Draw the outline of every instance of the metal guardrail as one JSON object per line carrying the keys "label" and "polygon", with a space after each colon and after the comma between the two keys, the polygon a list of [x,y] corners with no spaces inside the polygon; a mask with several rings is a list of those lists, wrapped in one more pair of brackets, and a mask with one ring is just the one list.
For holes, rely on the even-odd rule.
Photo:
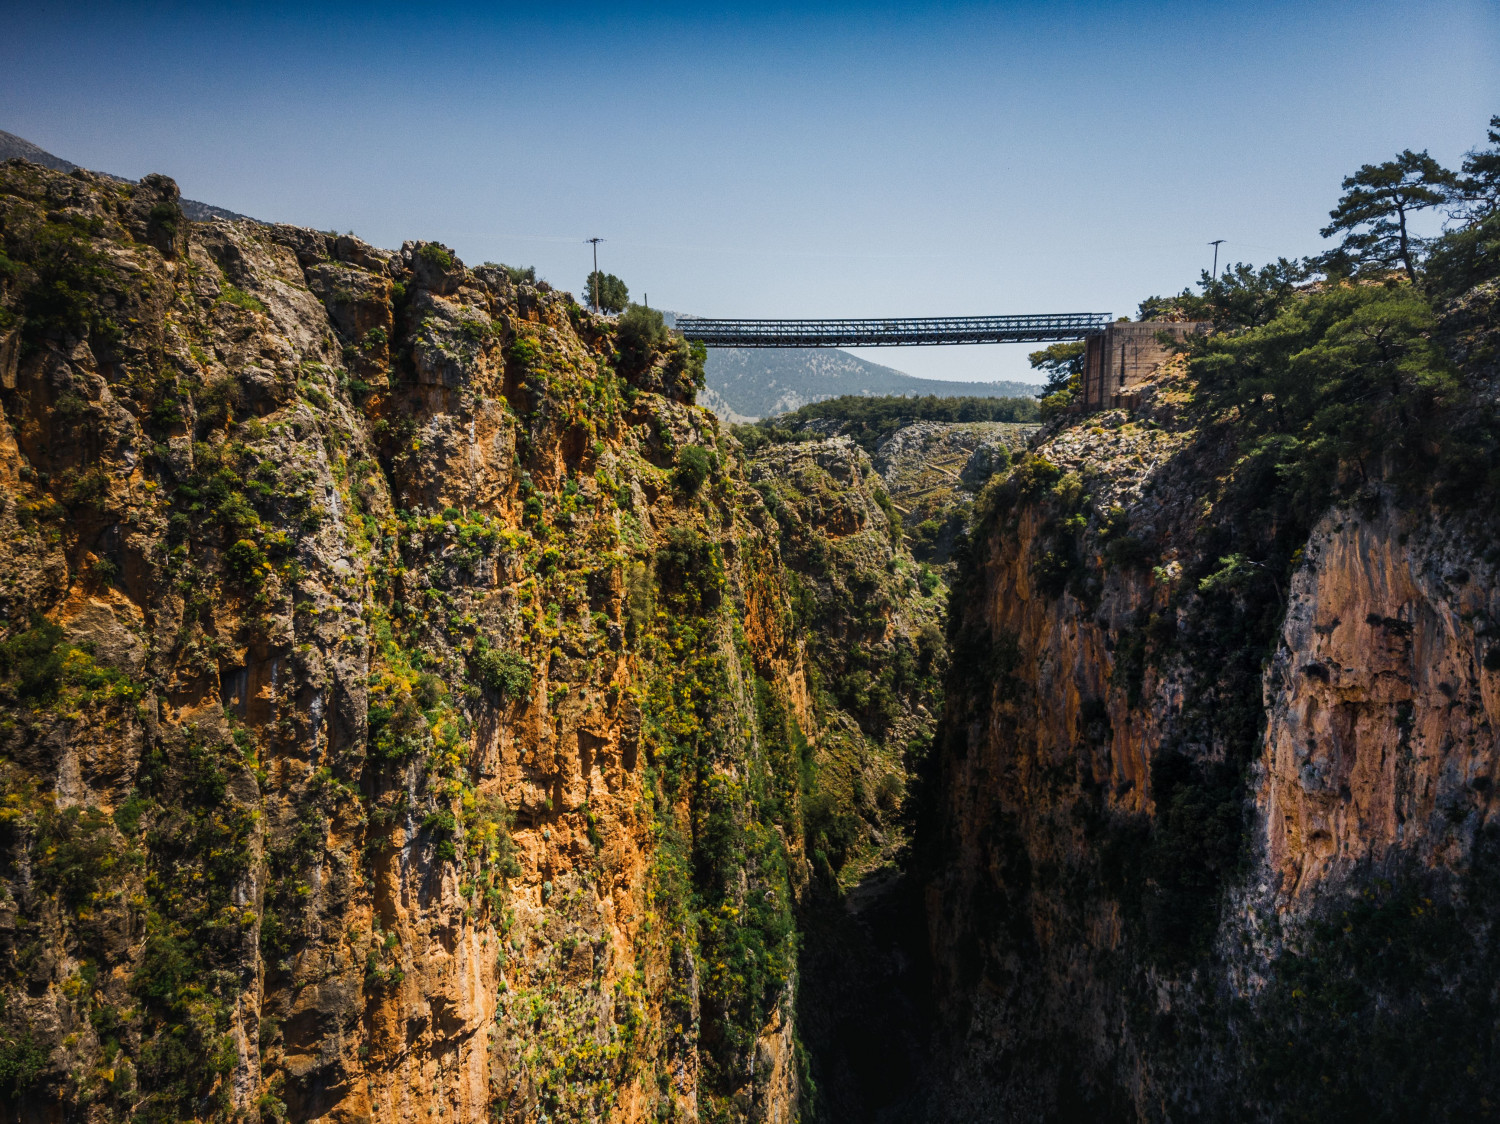
{"label": "metal guardrail", "polygon": [[677,316],[676,327],[686,338],[713,347],[768,347],[791,348],[1051,342],[1082,339],[1101,330],[1112,320],[1109,313],[1056,314],[929,318],[807,320],[732,320]]}

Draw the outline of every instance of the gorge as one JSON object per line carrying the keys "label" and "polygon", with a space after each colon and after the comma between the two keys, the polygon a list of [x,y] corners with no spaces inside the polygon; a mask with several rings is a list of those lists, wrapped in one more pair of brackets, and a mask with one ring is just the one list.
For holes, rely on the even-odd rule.
{"label": "gorge", "polygon": [[1500,595],[1496,595],[1500,377],[1493,211],[1436,245],[1425,277],[1249,272],[1142,308],[1161,323],[1211,323],[1114,408],[1087,414],[1052,396],[1040,424],[817,413],[731,429],[695,403],[705,359],[645,308],[606,318],[514,269],[466,265],[435,241],[382,251],[350,236],[245,220],[188,221],[171,179],[120,180],[9,160],[0,173],[0,1106],[14,1120],[637,1121],[1484,1119],[1496,1109],[1496,731],[1500,726]]}

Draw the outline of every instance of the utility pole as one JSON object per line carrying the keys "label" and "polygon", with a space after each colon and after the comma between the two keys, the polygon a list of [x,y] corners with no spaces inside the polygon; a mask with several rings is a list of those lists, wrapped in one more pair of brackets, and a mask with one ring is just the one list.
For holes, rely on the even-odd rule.
{"label": "utility pole", "polygon": [[598,237],[592,237],[584,241],[593,245],[593,254],[594,268],[592,278],[592,292],[591,296],[594,312],[599,313],[598,292],[598,285],[599,281],[597,257],[597,245],[605,239]]}
{"label": "utility pole", "polygon": [[1212,276],[1216,280],[1218,276],[1217,271],[1217,258],[1219,250],[1219,246],[1227,240],[1221,239],[1217,239],[1208,243],[1214,247],[1213,268]]}

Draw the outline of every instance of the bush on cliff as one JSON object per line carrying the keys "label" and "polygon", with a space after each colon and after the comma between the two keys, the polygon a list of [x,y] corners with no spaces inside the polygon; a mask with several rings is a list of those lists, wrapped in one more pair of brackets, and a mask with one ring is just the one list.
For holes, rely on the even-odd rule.
{"label": "bush on cliff", "polygon": [[475,675],[483,685],[506,701],[512,702],[523,700],[530,689],[532,678],[532,668],[524,658],[514,652],[499,650],[481,639],[469,659]]}
{"label": "bush on cliff", "polygon": [[656,557],[656,571],[662,590],[685,597],[689,605],[697,610],[715,607],[719,602],[725,582],[723,562],[717,546],[694,529],[676,526],[668,531],[665,544],[658,550]]}
{"label": "bush on cliff", "polygon": [[668,343],[670,335],[660,312],[640,305],[632,304],[619,318],[616,328],[616,343],[622,369],[628,374],[640,373],[650,367],[658,351]]}
{"label": "bush on cliff", "polygon": [[696,445],[688,445],[681,448],[678,452],[673,473],[673,482],[678,491],[689,497],[696,495],[715,467],[716,458],[708,450]]}

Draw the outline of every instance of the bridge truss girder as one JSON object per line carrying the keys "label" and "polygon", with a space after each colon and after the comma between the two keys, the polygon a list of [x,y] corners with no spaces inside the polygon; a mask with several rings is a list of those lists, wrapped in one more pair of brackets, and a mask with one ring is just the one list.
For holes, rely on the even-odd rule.
{"label": "bridge truss girder", "polygon": [[701,342],[710,347],[789,348],[1058,342],[1083,339],[1103,329],[1111,320],[1109,313],[1054,314],[932,318],[800,320],[730,320],[679,316],[675,324],[687,339]]}

